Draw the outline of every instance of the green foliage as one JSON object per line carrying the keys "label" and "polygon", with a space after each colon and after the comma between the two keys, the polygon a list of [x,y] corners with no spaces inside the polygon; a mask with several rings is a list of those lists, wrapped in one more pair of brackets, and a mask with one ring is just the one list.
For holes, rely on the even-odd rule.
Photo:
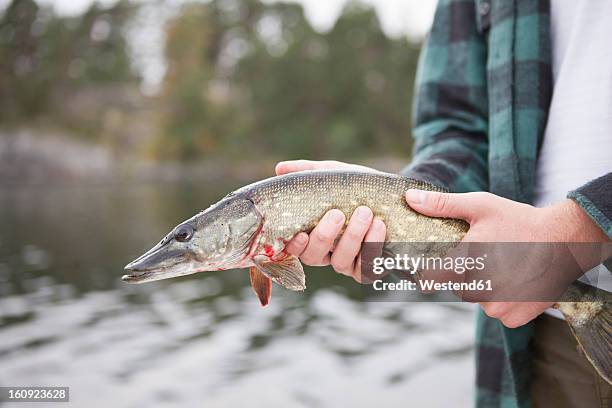
{"label": "green foliage", "polygon": [[186,159],[215,154],[243,157],[247,155],[281,155],[285,157],[351,157],[367,154],[409,153],[410,99],[418,49],[405,39],[388,38],[382,31],[375,10],[356,2],[349,3],[332,29],[326,33],[316,33],[305,17],[301,6],[290,3],[262,3],[258,0],[213,0],[206,4],[196,3],[187,5],[169,25],[167,30],[166,57],[170,68],[164,82],[163,99],[166,105],[162,115],[160,133],[153,147],[158,157]]}
{"label": "green foliage", "polygon": [[84,15],[76,17],[59,17],[47,8],[41,8],[32,0],[13,0],[0,18],[0,118],[5,120],[28,119],[35,115],[51,110],[49,99],[51,93],[63,88],[95,83],[134,80],[123,32],[123,27],[130,14],[131,6],[123,0],[108,8],[93,4]]}
{"label": "green foliage", "polygon": [[132,71],[127,38],[136,6],[124,0],[107,7],[95,3],[81,16],[68,17],[56,15],[51,8],[37,4],[34,0],[12,0],[0,17],[0,122],[26,122],[44,116],[47,123],[77,131],[81,137],[94,136],[96,141],[112,145],[118,151],[147,151],[159,159],[187,160],[215,157],[244,159],[257,156],[327,158],[354,158],[367,155],[406,154],[410,151],[410,104],[418,47],[403,38],[390,38],[383,32],[374,9],[355,1],[348,3],[333,27],[326,33],[314,31],[299,4],[256,0],[216,0],[187,2],[166,26],[165,56],[167,67],[160,94],[155,98],[146,98],[138,92],[139,78]]}

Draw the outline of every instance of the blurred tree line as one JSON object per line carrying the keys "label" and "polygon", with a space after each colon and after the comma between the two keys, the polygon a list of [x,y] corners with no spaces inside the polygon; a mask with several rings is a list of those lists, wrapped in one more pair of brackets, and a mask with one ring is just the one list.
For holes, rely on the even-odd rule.
{"label": "blurred tree line", "polygon": [[131,69],[123,27],[130,15],[131,6],[124,0],[106,8],[93,4],[83,15],[76,17],[61,17],[54,14],[51,8],[40,7],[34,0],[12,0],[0,18],[0,119],[4,121],[28,120],[49,110],[50,95],[53,91],[70,86],[81,86],[86,84],[138,80]]}
{"label": "blurred tree line", "polygon": [[[166,26],[165,56],[167,69],[156,104],[154,132],[146,139],[146,150],[156,158],[185,160],[216,156],[242,158],[251,156],[316,157],[347,157],[393,154],[407,155],[410,150],[410,105],[419,46],[403,38],[390,38],[383,32],[375,10],[354,0],[348,3],[330,31],[323,33],[314,30],[299,4],[281,2],[265,3],[259,0],[211,0],[185,3]],[[48,96],[55,88],[91,84],[103,85],[119,81],[136,82],[140,79],[131,69],[125,27],[137,6],[122,0],[110,7],[95,5],[79,17],[61,17],[29,0],[13,0],[0,19],[0,120],[19,120],[50,111]]]}

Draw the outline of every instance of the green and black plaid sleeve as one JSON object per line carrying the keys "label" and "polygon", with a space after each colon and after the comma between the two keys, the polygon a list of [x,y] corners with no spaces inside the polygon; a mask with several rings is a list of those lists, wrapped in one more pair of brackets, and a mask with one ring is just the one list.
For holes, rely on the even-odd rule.
{"label": "green and black plaid sleeve", "polygon": [[487,57],[485,39],[478,29],[474,0],[440,0],[436,13],[432,29],[428,37],[420,58],[415,88],[415,108],[413,115],[415,145],[413,163],[402,173],[446,187],[455,192],[487,190],[488,183],[487,168],[488,140],[488,105],[486,81]]}
{"label": "green and black plaid sleeve", "polygon": [[[484,190],[514,200],[528,202],[532,199],[538,149],[544,132],[551,95],[551,84],[549,26],[549,0],[439,0],[432,30],[422,52],[417,76],[414,121],[415,150],[413,163],[402,173],[445,186],[455,192]],[[499,321],[489,318],[481,311],[478,317],[476,351],[477,373],[475,403],[476,407],[529,407],[530,403],[531,350],[529,346],[533,333],[533,323],[514,329],[505,328]]]}

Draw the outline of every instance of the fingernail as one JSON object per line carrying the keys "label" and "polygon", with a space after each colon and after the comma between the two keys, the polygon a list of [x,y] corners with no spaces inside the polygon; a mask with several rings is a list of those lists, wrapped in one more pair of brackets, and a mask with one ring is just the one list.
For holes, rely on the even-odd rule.
{"label": "fingernail", "polygon": [[409,189],[406,194],[406,198],[409,203],[416,204],[421,204],[424,202],[425,196],[425,192],[421,190],[411,189]]}
{"label": "fingernail", "polygon": [[369,221],[369,220],[371,216],[371,210],[367,207],[361,206],[356,209],[355,214],[355,216],[361,221],[365,221],[363,222]]}
{"label": "fingernail", "polygon": [[284,163],[286,162],[279,162],[275,165],[274,170],[277,174],[277,175],[281,173],[284,169]]}
{"label": "fingernail", "polygon": [[372,228],[373,228],[377,230],[381,230],[384,228],[384,224],[382,220],[378,219],[374,219],[373,223],[372,224]]}
{"label": "fingernail", "polygon": [[344,217],[343,213],[339,210],[333,210],[328,213],[328,215],[329,219],[336,224],[338,224],[344,222]]}
{"label": "fingernail", "polygon": [[306,234],[300,233],[294,237],[295,242],[299,244],[304,244],[307,242],[307,238]]}

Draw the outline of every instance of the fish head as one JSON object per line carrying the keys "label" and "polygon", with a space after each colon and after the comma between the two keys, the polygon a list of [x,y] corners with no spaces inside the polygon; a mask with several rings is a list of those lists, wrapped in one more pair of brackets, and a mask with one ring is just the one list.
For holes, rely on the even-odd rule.
{"label": "fish head", "polygon": [[251,200],[238,195],[230,195],[211,207],[177,226],[154,247],[125,267],[126,274],[121,278],[128,283],[140,283],[187,275],[199,272],[229,269],[239,267],[248,255],[253,242],[261,229],[263,218]]}

